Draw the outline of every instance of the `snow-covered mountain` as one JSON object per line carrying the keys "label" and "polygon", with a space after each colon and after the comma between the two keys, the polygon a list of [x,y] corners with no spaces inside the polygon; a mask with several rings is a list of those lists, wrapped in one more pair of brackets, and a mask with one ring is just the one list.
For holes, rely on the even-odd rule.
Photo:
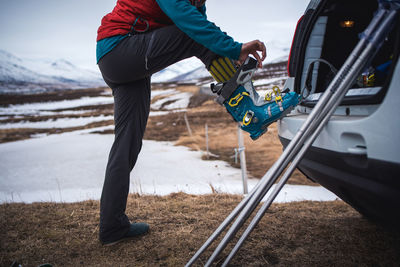
{"label": "snow-covered mountain", "polygon": [[204,66],[203,65],[199,67],[185,73],[178,75],[168,81],[173,82],[180,82],[191,81],[193,82],[200,79],[208,77],[211,77],[210,74]]}
{"label": "snow-covered mountain", "polygon": [[[60,89],[74,89],[105,86],[104,82],[99,71],[94,71],[85,69],[78,67],[63,59],[54,60],[46,59],[21,59],[3,50],[0,50],[0,93],[30,93]],[[152,82],[156,83],[163,82],[180,82],[195,81],[209,76],[208,72],[205,68],[203,64],[199,59],[193,57],[172,65],[152,76]],[[266,42],[267,50],[267,57],[265,64],[286,61],[289,53],[289,49],[286,44],[280,43],[276,41]]]}
{"label": "snow-covered mountain", "polygon": [[196,69],[201,68],[205,69],[203,63],[198,59],[194,57],[190,57],[192,58],[189,58],[174,64],[159,72],[153,75],[151,80],[156,83],[161,82],[169,82],[178,80],[176,78],[184,74],[191,72]]}
{"label": "snow-covered mountain", "polygon": [[[210,75],[200,60],[194,57],[193,57],[175,64],[155,74],[152,78],[152,82],[176,82],[195,81],[206,77],[210,77]],[[267,57],[263,65],[274,63],[284,62],[288,60],[289,52],[289,48],[286,43],[282,43],[278,41],[271,41],[266,43],[267,49]]]}
{"label": "snow-covered mountain", "polygon": [[54,61],[47,59],[36,60],[28,59],[22,59],[11,54],[3,50],[0,50],[0,93],[28,93],[37,92],[60,89],[72,89],[93,87],[104,86],[105,84],[101,76],[100,72],[97,72],[80,68],[65,60],[61,59]]}

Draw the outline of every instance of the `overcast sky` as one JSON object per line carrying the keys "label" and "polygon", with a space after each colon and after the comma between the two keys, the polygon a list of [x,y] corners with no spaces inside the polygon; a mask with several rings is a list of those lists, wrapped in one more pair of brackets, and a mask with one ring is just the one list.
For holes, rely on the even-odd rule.
{"label": "overcast sky", "polygon": [[[54,59],[63,58],[83,67],[92,68],[96,67],[95,57],[96,33],[102,17],[113,9],[117,0],[0,0],[0,48],[22,58],[47,58]],[[207,0],[207,17],[232,36],[236,41],[243,42],[259,39],[267,43],[267,49],[269,42],[276,42],[289,47],[296,24],[310,0],[248,0],[244,1],[232,0]]]}

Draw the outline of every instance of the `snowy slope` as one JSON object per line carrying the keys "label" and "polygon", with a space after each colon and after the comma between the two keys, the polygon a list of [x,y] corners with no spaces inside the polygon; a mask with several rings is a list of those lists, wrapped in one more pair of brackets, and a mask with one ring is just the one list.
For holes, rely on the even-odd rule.
{"label": "snowy slope", "polygon": [[7,82],[26,82],[49,83],[54,83],[58,81],[51,77],[39,74],[38,72],[33,71],[28,68],[24,66],[24,62],[22,59],[18,58],[13,55],[2,50],[0,50],[0,81]]}
{"label": "snowy slope", "polygon": [[31,60],[19,58],[3,50],[0,50],[0,93],[27,93],[38,92],[48,90],[61,89],[82,88],[105,86],[100,73],[80,68],[67,61],[62,59],[54,61],[49,59]]}
{"label": "snowy slope", "polygon": [[97,82],[103,82],[100,72],[98,70],[97,72],[80,68],[74,65],[68,61],[63,59],[59,59],[54,61],[49,59],[44,59],[40,60],[24,60],[24,64],[27,68],[32,69],[38,69],[40,73],[48,75],[54,77],[64,77],[62,78],[83,82],[88,82],[88,83],[92,82],[96,83]]}
{"label": "snowy slope", "polygon": [[186,59],[174,64],[159,72],[153,75],[151,80],[156,83],[161,82],[167,82],[176,80],[175,78],[183,74],[193,71],[193,70],[203,66],[203,63],[198,59],[194,57],[193,57]]}
{"label": "snowy slope", "polygon": [[[0,144],[0,203],[11,202],[23,202],[30,203],[38,201],[72,202],[90,199],[99,200],[103,183],[107,156],[113,140],[113,135],[105,135],[87,134],[88,130],[54,135],[22,141]],[[185,147],[176,146],[168,142],[144,141],[141,155],[131,175],[130,188],[130,193],[165,195],[175,192],[184,192],[192,194],[207,194],[212,193],[211,185],[217,192],[241,194],[242,188],[241,171],[222,161],[203,161],[201,152],[193,151]],[[337,197],[322,187],[300,186],[287,185],[282,191],[276,201],[282,202],[308,200],[323,201],[335,200]],[[253,188],[258,180],[249,179],[249,189]],[[179,169],[175,166],[179,162]]]}

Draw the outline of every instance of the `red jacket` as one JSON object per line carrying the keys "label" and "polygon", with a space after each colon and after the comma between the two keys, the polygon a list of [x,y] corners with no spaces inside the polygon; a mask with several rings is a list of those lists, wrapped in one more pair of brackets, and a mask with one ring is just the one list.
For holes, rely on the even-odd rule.
{"label": "red jacket", "polygon": [[118,0],[116,5],[112,12],[103,17],[101,24],[98,30],[97,41],[101,40],[105,38],[117,35],[124,35],[134,30],[139,32],[160,28],[174,23],[169,18],[160,8],[155,0]]}

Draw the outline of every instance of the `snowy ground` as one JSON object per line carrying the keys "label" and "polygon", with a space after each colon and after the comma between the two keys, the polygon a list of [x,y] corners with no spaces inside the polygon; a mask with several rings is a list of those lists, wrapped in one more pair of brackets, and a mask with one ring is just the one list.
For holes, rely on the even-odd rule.
{"label": "snowy ground", "polygon": [[[0,129],[17,128],[58,128],[78,126],[84,125],[93,122],[113,119],[112,116],[102,116],[66,119],[68,118],[54,120],[50,120],[38,122],[32,122],[22,121],[15,123],[1,123],[1,120],[8,119],[11,115],[14,118],[24,118],[24,116],[41,116],[64,115],[78,115],[86,112],[90,112],[90,110],[62,110],[87,106],[104,105],[113,103],[113,97],[109,95],[107,96],[87,97],[83,97],[79,99],[58,101],[12,105],[4,107],[0,107]],[[194,94],[186,92],[181,92],[175,89],[170,89],[166,90],[153,90],[151,94],[151,98],[158,97],[163,97],[151,104],[152,111],[150,116],[167,114],[169,112],[185,110],[189,103],[190,97]],[[163,111],[158,111],[162,109]]]}
{"label": "snowy ground", "polygon": [[51,119],[45,121],[31,122],[8,123],[0,124],[0,129],[19,128],[34,128],[38,129],[59,128],[65,128],[70,127],[83,126],[88,124],[94,122],[109,120],[113,120],[113,116],[105,116],[101,115],[99,116],[95,116],[75,118],[60,118],[55,120]]}
{"label": "snowy ground", "polygon": [[102,96],[98,97],[83,97],[79,99],[72,100],[68,100],[49,102],[37,103],[33,103],[14,105],[10,105],[6,107],[0,107],[0,115],[12,114],[15,115],[54,115],[54,110],[60,109],[64,109],[73,108],[84,106],[95,105],[109,104],[113,103],[113,98],[110,96]]}
{"label": "snowy ground", "polygon": [[[0,202],[24,202],[28,203],[42,201],[70,202],[100,198],[108,152],[114,136],[91,134],[86,130],[77,132],[54,135],[33,139],[9,143],[0,144]],[[184,147],[179,147],[167,142],[144,141],[141,155],[131,175],[130,193],[165,195],[174,192],[184,192],[194,194],[203,194],[212,193],[211,185],[217,192],[236,193],[242,193],[241,172],[222,161],[201,161],[201,152],[190,151]],[[277,201],[319,200],[323,201],[336,199],[336,196],[321,187],[299,186],[286,186],[278,197]],[[250,179],[249,188],[254,186],[258,180]]]}
{"label": "snowy ground", "polygon": [[[113,126],[106,126],[98,128],[54,135],[38,134],[31,139],[22,141],[0,144],[0,203],[9,202],[24,202],[28,203],[41,201],[72,202],[100,198],[108,154],[113,141],[113,135],[90,134],[90,132],[109,129]],[[232,167],[222,161],[201,161],[201,152],[190,151],[185,147],[179,147],[167,142],[144,141],[143,149],[131,176],[130,193],[166,195],[175,192],[184,192],[192,194],[208,194],[214,192],[242,194],[243,190],[240,170]],[[56,110],[83,106],[108,104],[113,102],[111,95],[54,102],[33,103],[22,105],[12,105],[0,108],[0,115],[21,117],[34,115],[41,116],[66,112]],[[170,112],[181,112],[186,110],[191,94],[172,89],[153,91],[151,96],[159,98],[152,105],[153,110],[150,115],[158,115]],[[0,129],[29,127],[36,128],[72,127],[87,124],[95,121],[110,120],[113,116],[97,116],[82,118],[65,118],[35,122],[21,121],[14,123],[0,123]],[[337,197],[322,187],[298,186],[285,186],[278,198],[278,202],[305,200],[319,200],[324,201],[333,200]],[[258,180],[249,179],[249,189],[253,188]]]}

